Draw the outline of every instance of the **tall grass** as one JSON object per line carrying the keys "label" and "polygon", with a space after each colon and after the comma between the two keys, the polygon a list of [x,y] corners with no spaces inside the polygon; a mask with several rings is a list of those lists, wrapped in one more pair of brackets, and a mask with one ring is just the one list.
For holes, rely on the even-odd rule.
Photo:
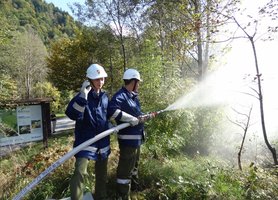
{"label": "tall grass", "polygon": [[[49,138],[49,146],[46,150],[42,142],[32,143],[25,147],[20,150],[1,158],[0,165],[0,177],[2,181],[0,183],[1,190],[0,191],[0,199],[10,199],[14,196],[30,182],[55,161],[59,159],[63,155],[71,149],[72,143],[72,134],[67,133],[58,136]],[[46,199],[44,198],[51,195],[56,192],[50,187],[62,186],[61,181],[65,179],[65,175],[67,175],[71,172],[72,166],[72,159],[62,165],[56,170],[41,183],[33,190],[27,195],[26,199]]]}
{"label": "tall grass", "polygon": [[[242,199],[278,199],[278,169],[263,169],[253,165],[245,167],[243,171],[239,171],[223,161],[216,160],[210,157],[194,156],[196,157],[187,157],[181,152],[172,153],[165,156],[161,154],[154,156],[147,146],[143,145],[139,172],[140,180],[140,187],[138,191],[132,193],[132,198],[139,200],[144,199],[148,200],[165,199],[173,200],[200,199],[223,199],[227,200]],[[73,141],[72,132],[69,132],[50,138],[49,147],[45,150],[42,143],[34,143],[6,157],[0,159],[0,177],[2,181],[0,183],[0,199],[7,200],[11,199],[32,180],[55,161],[71,150]],[[73,171],[74,157],[56,169],[40,183],[28,193],[24,199],[39,200],[50,198],[57,199],[70,196],[69,187],[69,181]],[[112,153],[109,159],[109,166],[108,193],[111,200],[116,196],[115,176],[118,159],[118,149],[115,135],[112,135]],[[90,162],[85,190],[90,192],[94,187],[94,163]]]}

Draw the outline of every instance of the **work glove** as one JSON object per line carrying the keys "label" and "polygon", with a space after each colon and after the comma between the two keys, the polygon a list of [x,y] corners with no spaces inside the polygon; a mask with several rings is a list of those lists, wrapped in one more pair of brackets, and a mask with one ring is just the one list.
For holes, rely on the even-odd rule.
{"label": "work glove", "polygon": [[122,111],[122,116],[120,120],[120,121],[125,122],[127,122],[131,124],[131,126],[135,126],[139,124],[139,120],[138,118],[131,115],[127,113]]}
{"label": "work glove", "polygon": [[139,121],[139,123],[143,123],[149,119],[155,118],[154,117],[158,114],[156,112],[152,112],[147,114],[141,115],[138,117]]}
{"label": "work glove", "polygon": [[90,83],[87,79],[86,81],[84,81],[80,90],[80,97],[81,97],[87,100],[88,94],[89,93],[91,89]]}
{"label": "work glove", "polygon": [[148,116],[147,114],[145,115],[141,115],[138,117],[139,121],[139,123],[143,123],[150,118]]}

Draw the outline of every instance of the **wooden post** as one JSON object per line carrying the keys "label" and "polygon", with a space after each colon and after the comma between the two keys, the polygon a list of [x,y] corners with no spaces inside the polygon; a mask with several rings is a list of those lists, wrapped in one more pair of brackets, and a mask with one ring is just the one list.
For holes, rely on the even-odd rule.
{"label": "wooden post", "polygon": [[51,134],[51,128],[50,111],[50,103],[48,102],[42,102],[41,105],[42,115],[42,119],[43,135],[43,140],[44,148],[47,148],[48,146],[48,138]]}

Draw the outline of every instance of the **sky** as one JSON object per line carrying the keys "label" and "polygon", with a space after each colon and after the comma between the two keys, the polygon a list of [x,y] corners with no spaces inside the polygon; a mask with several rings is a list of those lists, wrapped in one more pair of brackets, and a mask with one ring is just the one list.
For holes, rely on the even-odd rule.
{"label": "sky", "polygon": [[86,1],[84,0],[45,0],[45,2],[50,3],[52,3],[57,7],[64,11],[66,11],[70,14],[72,14],[72,13],[68,5],[74,5],[72,4],[77,2],[81,4],[82,4]]}

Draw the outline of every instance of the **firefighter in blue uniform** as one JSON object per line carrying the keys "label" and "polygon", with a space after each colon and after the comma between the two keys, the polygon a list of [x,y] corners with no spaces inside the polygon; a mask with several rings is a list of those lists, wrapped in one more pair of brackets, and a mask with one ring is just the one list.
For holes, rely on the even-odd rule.
{"label": "firefighter in blue uniform", "polygon": [[118,132],[118,141],[120,152],[119,161],[117,169],[117,189],[118,199],[126,200],[130,199],[130,190],[133,184],[136,184],[138,180],[138,164],[140,152],[140,147],[144,139],[144,126],[141,122],[139,117],[143,115],[141,109],[138,97],[138,92],[139,82],[143,80],[141,80],[140,75],[138,71],[134,69],[129,69],[124,72],[123,79],[125,85],[118,91],[114,94],[110,102],[108,111],[108,115],[111,120],[115,120],[117,124],[128,122],[132,125]]}
{"label": "firefighter in blue uniform", "polygon": [[[82,85],[80,91],[69,103],[66,110],[66,115],[71,119],[76,121],[75,126],[75,136],[74,147],[75,147],[88,140],[100,133],[108,129],[109,129],[109,123],[107,119],[107,111],[109,99],[107,94],[101,90],[107,76],[107,74],[102,66],[97,64],[93,64],[88,67],[86,75],[87,79]],[[78,200],[83,199],[83,192],[84,182],[87,171],[89,160],[95,160],[95,199],[106,199],[107,163],[110,152],[110,137],[107,136],[102,139],[94,143],[76,154],[75,169],[70,182],[71,200]]]}

